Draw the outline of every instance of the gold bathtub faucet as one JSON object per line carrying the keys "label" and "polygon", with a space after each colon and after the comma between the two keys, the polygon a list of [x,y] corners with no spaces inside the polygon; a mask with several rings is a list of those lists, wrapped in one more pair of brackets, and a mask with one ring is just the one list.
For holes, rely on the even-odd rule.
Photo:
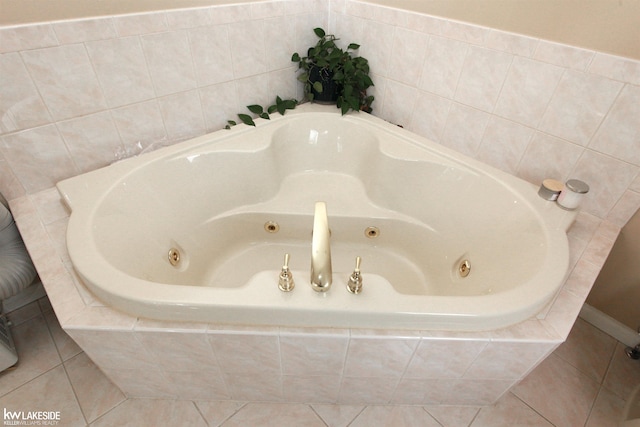
{"label": "gold bathtub faucet", "polygon": [[330,241],[330,231],[328,221],[327,211],[325,202],[315,202],[315,208],[312,240],[311,263],[311,285],[314,290],[320,292],[325,292],[330,289],[332,282],[332,271]]}

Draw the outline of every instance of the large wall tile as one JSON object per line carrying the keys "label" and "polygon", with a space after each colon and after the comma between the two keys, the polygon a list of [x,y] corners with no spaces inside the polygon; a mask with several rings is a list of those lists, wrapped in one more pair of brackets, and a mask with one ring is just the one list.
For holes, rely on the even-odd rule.
{"label": "large wall tile", "polygon": [[455,100],[465,104],[488,112],[492,111],[499,95],[511,63],[513,59],[513,55],[484,48],[472,46],[468,49],[462,71],[460,76],[455,94]]}
{"label": "large wall tile", "polygon": [[212,26],[189,30],[189,42],[194,62],[198,86],[205,86],[222,82],[233,80],[233,68],[229,43],[228,31],[226,26]]}
{"label": "large wall tile", "polygon": [[267,62],[265,52],[264,22],[260,21],[246,21],[229,24],[229,44],[233,65],[234,77],[237,79],[256,75],[267,71]]}
{"label": "large wall tile", "polygon": [[506,120],[496,116],[492,116],[488,123],[482,138],[481,144],[477,152],[477,158],[486,163],[512,174],[516,174],[517,168],[534,133],[534,130],[514,122]]}
{"label": "large wall tile", "polygon": [[0,148],[3,152],[6,159],[11,163],[11,167],[28,193],[32,193],[52,187],[60,180],[76,175],[78,172],[63,141],[54,125],[45,126],[6,136],[2,138]]}
{"label": "large wall tile", "polygon": [[116,33],[112,18],[109,17],[105,18],[80,20],[57,22],[52,25],[58,40],[62,44],[67,44],[97,40],[108,39],[116,37]]}
{"label": "large wall tile", "polygon": [[108,165],[116,160],[116,154],[122,147],[119,134],[110,114],[106,111],[65,121],[58,122],[57,127],[67,146],[80,172],[87,172]]}
{"label": "large wall tile", "polygon": [[572,47],[546,41],[540,41],[533,57],[535,59],[552,64],[580,71],[585,71],[589,65],[595,54],[591,51]]}
{"label": "large wall tile", "polygon": [[402,28],[396,28],[394,35],[392,50],[392,54],[393,62],[398,66],[390,66],[388,70],[388,77],[404,84],[415,85],[419,82],[426,52],[425,47],[428,43],[428,36],[422,33],[412,31]]}
{"label": "large wall tile", "polygon": [[420,81],[418,87],[422,89],[450,99],[454,96],[470,44],[450,39],[433,36],[430,37]]}
{"label": "large wall tile", "polygon": [[563,73],[563,68],[519,57],[515,57],[494,111],[498,115],[515,121],[525,125],[535,127],[542,118],[548,103]]}
{"label": "large wall tile", "polygon": [[201,103],[197,90],[192,90],[167,96],[159,99],[159,106],[163,119],[167,135],[168,141],[179,141],[205,134],[205,128]]}
{"label": "large wall tile", "polygon": [[540,183],[547,178],[553,178],[563,181],[569,178],[570,173],[576,164],[583,150],[578,145],[544,134],[536,132],[533,136],[521,161],[517,174],[522,178],[533,183]]}
{"label": "large wall tile", "polygon": [[632,182],[635,177],[640,171],[640,167],[591,151],[586,151],[578,162],[572,175],[572,177],[583,180],[590,185],[590,191],[584,198],[583,207],[587,210],[602,218],[610,211],[622,196],[625,190]]}
{"label": "large wall tile", "polygon": [[135,144],[139,144],[141,149],[157,142],[166,141],[167,138],[161,113],[157,101],[153,100],[116,109],[111,112],[112,116],[122,140],[125,149]]}
{"label": "large wall tile", "polygon": [[114,25],[118,35],[122,37],[160,32],[167,30],[166,14],[163,11],[158,13],[152,13],[128,15],[118,16],[114,18]]}
{"label": "large wall tile", "polygon": [[237,99],[235,82],[229,82],[205,87],[200,89],[199,93],[202,105],[206,131],[209,132],[221,129],[225,126],[228,120],[237,120],[236,115],[239,111],[236,104]]}
{"label": "large wall tile", "polygon": [[81,43],[63,46],[22,52],[22,56],[29,71],[52,116],[56,120],[61,120],[95,112],[105,109],[107,104],[97,78],[84,46]]}
{"label": "large wall tile", "polygon": [[166,15],[167,21],[167,25],[169,29],[180,29],[202,27],[212,25],[212,20],[210,10],[210,8],[198,8],[196,9],[185,9],[172,11]]}
{"label": "large wall tile", "polygon": [[394,27],[390,25],[373,21],[367,21],[367,27],[368,31],[364,32],[361,39],[353,42],[360,44],[359,54],[367,59],[372,73],[388,75],[390,64],[395,63],[392,59],[391,54],[393,43],[393,35]]}
{"label": "large wall tile", "polygon": [[[295,26],[287,25],[292,17],[286,16],[279,16],[265,20],[264,25],[264,39],[266,43],[265,47],[270,54],[265,55],[267,70],[269,71],[291,67],[294,63],[290,60],[295,48]],[[277,43],[271,42],[278,39]]]}
{"label": "large wall tile", "polygon": [[210,334],[208,339],[211,346],[217,357],[220,367],[225,373],[252,376],[266,375],[277,376],[282,372],[278,339],[277,335],[218,334]]}
{"label": "large wall tile", "polygon": [[336,375],[342,375],[343,367],[346,355],[348,343],[348,334],[342,336],[313,337],[301,335],[281,335],[280,340],[280,349],[283,363],[282,367],[284,375],[303,376]]}
{"label": "large wall tile", "polygon": [[13,27],[0,29],[0,53],[13,52],[55,46],[60,45],[54,31],[52,25],[48,24],[36,25]]}
{"label": "large wall tile", "polygon": [[154,98],[155,94],[140,41],[137,36],[90,42],[86,44],[87,51],[105,94],[107,104],[111,107],[117,107]]}
{"label": "large wall tile", "polygon": [[350,341],[345,366],[344,375],[350,377],[371,377],[400,378],[407,366],[418,344],[418,340],[378,339],[356,339],[352,338]]}
{"label": "large wall tile", "polygon": [[[0,94],[0,133],[5,133],[37,126],[51,122],[51,117],[27,71],[18,53],[0,54],[0,77]],[[3,78],[9,75],[13,78]]]}
{"label": "large wall tile", "polygon": [[188,39],[186,31],[175,31],[141,36],[143,49],[156,94],[160,96],[196,88],[196,78]]}
{"label": "large wall tile", "polygon": [[490,117],[488,113],[462,104],[452,103],[443,134],[441,138],[441,143],[446,146],[454,149],[464,154],[474,157],[479,146],[486,127]]}
{"label": "large wall tile", "polygon": [[415,353],[404,375],[405,378],[442,379],[448,379],[461,378],[474,360],[487,344],[486,342],[466,340],[455,341],[441,340],[422,340]]}
{"label": "large wall tile", "polygon": [[640,166],[640,86],[626,85],[623,89],[590,145],[590,148]]}
{"label": "large wall tile", "polygon": [[447,118],[451,107],[452,101],[449,99],[427,93],[423,93],[418,98],[415,104],[415,108],[410,123],[406,128],[436,142],[440,142],[446,123]]}
{"label": "large wall tile", "polygon": [[568,70],[561,79],[540,124],[540,130],[573,142],[586,146],[609,110],[622,87],[622,83],[597,76]]}

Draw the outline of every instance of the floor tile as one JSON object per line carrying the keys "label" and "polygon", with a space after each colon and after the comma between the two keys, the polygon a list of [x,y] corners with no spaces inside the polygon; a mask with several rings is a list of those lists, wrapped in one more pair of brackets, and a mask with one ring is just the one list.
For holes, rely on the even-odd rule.
{"label": "floor tile", "polygon": [[55,346],[47,327],[43,316],[39,315],[26,322],[11,328],[12,335],[18,354],[18,365],[13,369],[0,373],[0,396],[5,394],[26,383],[36,377],[61,364],[61,360]]}
{"label": "floor tile", "polygon": [[7,314],[7,318],[13,326],[17,326],[23,323],[41,315],[40,307],[37,301],[28,304]]}
{"label": "floor tile", "polygon": [[59,366],[39,376],[8,394],[0,398],[0,407],[4,408],[9,411],[60,411],[60,421],[58,425],[67,427],[86,426],[85,421],[63,367]]}
{"label": "floor tile", "polygon": [[640,385],[640,361],[631,359],[626,355],[624,350],[626,346],[620,343],[617,343],[611,363],[603,382],[603,386],[621,398],[626,400],[636,386]]}
{"label": "floor tile", "polygon": [[329,427],[346,427],[365,407],[364,405],[312,405],[313,408]]}
{"label": "floor tile", "polygon": [[621,418],[625,403],[624,400],[604,388],[601,388],[590,414],[585,427],[618,427],[619,422],[617,421]]}
{"label": "floor tile", "polygon": [[233,416],[228,420],[222,424],[222,427],[245,427],[249,426],[272,427],[290,426],[303,427],[325,427],[324,423],[316,413],[312,410],[310,406],[302,404],[281,404],[259,403],[249,403],[243,407]]}
{"label": "floor tile", "polygon": [[217,427],[232,416],[245,404],[244,402],[230,401],[195,401],[196,405],[202,415],[209,425],[211,427]]}
{"label": "floor tile", "polygon": [[90,427],[111,427],[170,426],[180,426],[207,427],[207,425],[193,402],[187,401],[152,399],[129,399],[92,423]]}
{"label": "floor tile", "polygon": [[369,406],[362,411],[348,427],[410,427],[414,426],[429,427],[440,427],[440,425],[424,408],[417,406],[407,406],[396,405],[392,406]]}
{"label": "floor tile", "polygon": [[441,424],[446,427],[468,427],[477,415],[481,407],[467,406],[446,406],[442,405],[440,406],[426,406],[425,409]]}
{"label": "floor tile", "polygon": [[572,426],[583,426],[587,419],[590,410],[597,395],[599,384],[554,354],[552,354],[545,360],[520,383],[511,391],[518,397],[546,419],[557,426],[567,427]]}
{"label": "floor tile", "polygon": [[124,395],[99,369],[88,357],[85,353],[82,353],[67,361],[64,365],[81,408],[86,418],[90,423],[127,399]]}
{"label": "floor tile", "polygon": [[62,360],[65,361],[81,353],[82,349],[73,340],[61,327],[55,315],[52,311],[45,311],[44,316],[55,345]]}
{"label": "floor tile", "polygon": [[477,416],[470,427],[510,427],[514,426],[523,427],[553,427],[553,425],[511,393],[507,393],[495,404],[489,407],[482,408]]}
{"label": "floor tile", "polygon": [[587,322],[579,318],[576,322],[566,341],[555,350],[555,354],[582,372],[586,374],[599,383],[604,379],[608,366],[616,346],[616,340]]}

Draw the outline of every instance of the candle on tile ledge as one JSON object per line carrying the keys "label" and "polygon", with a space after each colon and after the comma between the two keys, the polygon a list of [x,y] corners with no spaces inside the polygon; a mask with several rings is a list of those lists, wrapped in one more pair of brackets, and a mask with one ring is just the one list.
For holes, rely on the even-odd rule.
{"label": "candle on tile ledge", "polygon": [[573,210],[579,207],[584,195],[589,191],[589,186],[582,181],[575,179],[571,179],[566,182],[563,189],[558,197],[557,202],[562,208],[569,210]]}

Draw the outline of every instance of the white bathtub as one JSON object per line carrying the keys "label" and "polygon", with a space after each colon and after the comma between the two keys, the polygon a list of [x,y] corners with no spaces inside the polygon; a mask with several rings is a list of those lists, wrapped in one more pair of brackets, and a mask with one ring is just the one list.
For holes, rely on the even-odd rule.
{"label": "white bathtub", "polygon": [[[302,105],[285,116],[259,121],[256,128],[243,126],[220,131],[60,182],[58,188],[71,210],[66,242],[73,265],[88,288],[106,304],[136,316],[169,320],[205,321],[213,323],[405,329],[484,330],[507,326],[536,315],[555,295],[568,273],[569,253],[566,231],[576,215],[540,198],[535,186],[452,151],[368,114],[342,115],[332,106]],[[333,285],[328,293],[314,292],[309,282],[314,202],[326,201],[332,237]],[[290,266],[296,285],[292,292],[279,291],[278,278],[285,253],[291,254]],[[362,257],[363,291],[357,296],[346,291],[346,283],[358,256]],[[471,264],[471,274],[462,278],[458,268],[465,259]],[[175,267],[170,261],[169,251],[177,249],[181,258]],[[377,226],[378,236],[371,239],[364,230]],[[277,223],[279,230],[273,233],[266,230],[269,223]]]}

